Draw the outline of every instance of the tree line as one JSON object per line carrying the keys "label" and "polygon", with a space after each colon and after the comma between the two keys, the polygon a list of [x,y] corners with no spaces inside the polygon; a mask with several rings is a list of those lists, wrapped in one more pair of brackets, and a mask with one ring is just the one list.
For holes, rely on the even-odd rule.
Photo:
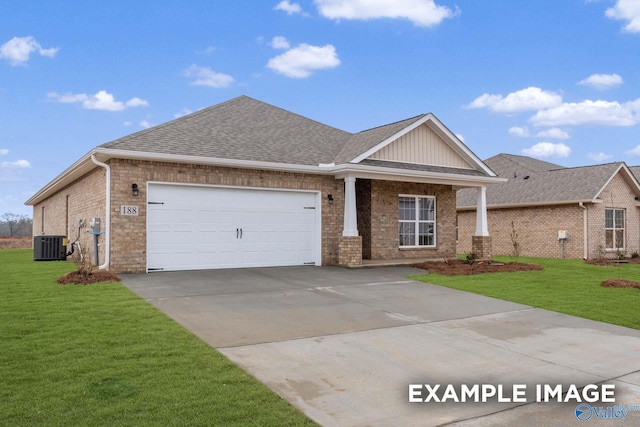
{"label": "tree line", "polygon": [[12,213],[5,213],[0,216],[0,236],[32,236],[32,230],[33,220],[26,215],[20,215]]}

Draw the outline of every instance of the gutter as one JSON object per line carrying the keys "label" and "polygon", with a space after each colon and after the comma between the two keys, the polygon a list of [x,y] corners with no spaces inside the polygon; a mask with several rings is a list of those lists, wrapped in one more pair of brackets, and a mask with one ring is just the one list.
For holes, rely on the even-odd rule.
{"label": "gutter", "polygon": [[98,267],[101,270],[108,268],[110,260],[110,234],[111,222],[110,218],[111,210],[111,171],[110,166],[97,160],[95,154],[91,154],[91,161],[98,166],[105,168],[106,180],[106,199],[105,204],[106,208],[105,221],[106,224],[105,229],[105,251],[104,249],[105,256],[104,263]]}

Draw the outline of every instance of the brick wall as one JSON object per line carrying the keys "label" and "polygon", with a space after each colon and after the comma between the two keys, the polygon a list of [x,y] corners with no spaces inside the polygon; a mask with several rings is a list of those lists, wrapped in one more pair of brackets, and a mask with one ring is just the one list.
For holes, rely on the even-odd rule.
{"label": "brick wall", "polygon": [[[512,221],[517,235],[521,256],[560,258],[560,243],[557,238],[558,230],[568,230],[568,237],[565,242],[564,257],[579,259],[584,257],[584,210],[575,203],[570,205],[513,209],[489,209],[488,214],[489,232],[493,239],[493,255],[513,255],[512,232]],[[599,196],[603,203],[584,203],[587,210],[587,231],[588,258],[596,258],[601,254],[605,246],[604,228],[605,224],[605,209],[611,207],[625,210],[625,224],[626,254],[630,255],[636,251],[640,252],[640,208],[635,206],[635,195],[623,177],[617,174]],[[459,211],[458,216],[459,235],[457,253],[471,253],[471,237],[475,232],[475,211]]]}
{"label": "brick wall", "polygon": [[[456,252],[455,239],[455,213],[456,193],[450,186],[430,184],[424,184],[373,180],[371,184],[371,259],[417,258],[445,258],[454,257]],[[400,194],[415,195],[436,196],[436,248],[403,249],[399,249],[398,224],[398,198]]]}
{"label": "brick wall", "polygon": [[635,252],[640,252],[640,207],[636,207],[635,196],[628,184],[622,176],[618,173],[611,181],[600,194],[601,203],[594,204],[589,207],[588,219],[589,223],[588,227],[589,233],[589,251],[590,257],[597,257],[601,251],[601,248],[605,248],[605,235],[604,231],[605,223],[605,209],[610,208],[625,209],[625,251],[628,256]]}
{"label": "brick wall", "polygon": [[[78,234],[78,223],[81,218],[87,226],[80,231],[80,245],[92,261],[94,257],[94,249],[93,236],[87,233],[89,220],[95,217],[101,218],[103,231],[106,224],[104,207],[105,195],[105,169],[97,168],[64,188],[44,201],[35,205],[33,213],[33,235],[65,235],[73,242]],[[100,263],[104,262],[104,238],[102,234],[99,238],[99,259]],[[43,207],[44,209],[44,222],[43,219]]]}
{"label": "brick wall", "polygon": [[[112,168],[112,227],[111,260],[112,270],[120,272],[136,272],[145,271],[146,265],[146,182],[151,181],[274,188],[321,191],[322,211],[322,264],[338,264],[338,246],[343,226],[344,184],[342,180],[337,180],[332,176],[313,175],[284,172],[228,168],[209,166],[114,159],[108,162]],[[140,209],[138,216],[120,216],[120,205],[138,205]],[[138,183],[140,192],[138,197],[131,196],[131,183]],[[334,203],[330,205],[327,199],[328,193],[334,197]]]}

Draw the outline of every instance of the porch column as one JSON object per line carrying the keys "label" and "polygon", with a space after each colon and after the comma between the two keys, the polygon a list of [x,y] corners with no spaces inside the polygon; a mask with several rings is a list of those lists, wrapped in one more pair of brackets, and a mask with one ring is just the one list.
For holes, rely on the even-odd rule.
{"label": "porch column", "polygon": [[356,202],[356,193],[355,186],[356,178],[354,177],[348,176],[344,178],[345,184],[344,222],[343,231],[342,236],[358,236]]}
{"label": "porch column", "polygon": [[483,186],[477,189],[477,197],[476,220],[476,229],[475,236],[489,236],[488,229],[487,215],[486,198],[486,186]]}
{"label": "porch column", "polygon": [[358,234],[357,223],[356,196],[355,183],[357,178],[350,176],[344,177],[345,187],[344,216],[344,223],[342,235],[339,240],[338,257],[339,264],[345,266],[356,266],[362,264],[362,237]]}
{"label": "porch column", "polygon": [[492,241],[488,231],[487,209],[486,202],[486,186],[483,186],[477,189],[476,223],[476,231],[474,236],[472,236],[472,253],[476,259],[483,260],[490,260],[492,253]]}

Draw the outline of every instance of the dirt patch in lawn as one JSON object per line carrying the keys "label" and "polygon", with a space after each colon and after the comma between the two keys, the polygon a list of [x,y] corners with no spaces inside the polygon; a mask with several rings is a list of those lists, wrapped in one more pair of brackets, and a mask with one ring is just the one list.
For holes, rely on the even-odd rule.
{"label": "dirt patch in lawn", "polygon": [[436,273],[444,275],[471,275],[483,273],[509,272],[542,270],[541,265],[516,262],[510,262],[504,263],[492,261],[480,261],[470,264],[464,260],[447,260],[439,262],[427,262],[414,265],[417,267],[426,270],[431,273]]}
{"label": "dirt patch in lawn", "polygon": [[636,288],[640,289],[640,282],[636,282],[627,280],[619,279],[611,279],[601,282],[601,287],[622,288]]}
{"label": "dirt patch in lawn", "polygon": [[586,260],[585,262],[592,265],[607,266],[615,266],[627,264],[636,264],[640,265],[640,256],[635,258],[625,258],[621,260],[605,258],[591,259]]}
{"label": "dirt patch in lawn", "polygon": [[101,282],[119,282],[122,280],[114,274],[107,271],[99,271],[91,272],[87,274],[79,271],[75,271],[68,273],[57,279],[58,284],[79,284],[84,285],[96,283]]}

